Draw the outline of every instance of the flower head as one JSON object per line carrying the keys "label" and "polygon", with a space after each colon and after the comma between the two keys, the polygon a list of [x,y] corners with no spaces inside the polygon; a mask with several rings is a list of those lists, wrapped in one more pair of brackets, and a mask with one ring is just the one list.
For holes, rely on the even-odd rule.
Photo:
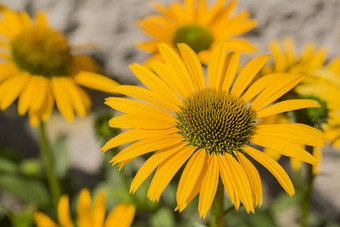
{"label": "flower head", "polygon": [[303,73],[307,75],[313,74],[314,70],[316,70],[323,66],[327,55],[327,50],[324,46],[316,50],[315,44],[311,42],[306,44],[301,54],[299,54],[295,46],[294,41],[289,37],[285,37],[281,45],[278,40],[272,40],[269,44],[269,49],[272,55],[274,61],[272,65],[264,67],[263,72],[265,74],[278,72],[277,73],[287,72],[285,73]]}
{"label": "flower head", "polygon": [[[105,196],[103,192],[99,192],[94,201],[92,208],[91,207],[91,199],[89,190],[83,189],[80,194],[78,201],[77,208],[77,219],[78,227],[109,227],[113,226],[118,227],[130,227],[134,218],[135,212],[135,208],[133,205],[121,204],[115,207],[109,214],[105,219],[106,208],[105,207]],[[35,212],[34,217],[37,226],[40,227],[58,227],[56,226],[65,227],[71,227],[75,226],[70,215],[69,199],[67,195],[63,195],[60,199],[58,206],[58,215],[59,225],[57,224],[51,219],[46,215],[40,212]]]}
{"label": "flower head", "polygon": [[158,51],[158,44],[164,42],[176,48],[178,43],[186,43],[197,53],[199,58],[202,63],[207,64],[209,60],[213,47],[219,42],[224,42],[228,50],[234,51],[249,52],[256,51],[256,48],[246,40],[234,38],[250,30],[256,26],[256,22],[252,19],[248,19],[249,15],[247,11],[242,12],[234,16],[232,14],[237,5],[237,1],[232,1],[226,5],[226,0],[218,0],[209,8],[206,0],[184,0],[184,3],[177,1],[166,7],[158,3],[154,4],[154,8],[160,13],[157,15],[151,15],[137,22],[142,31],[154,39],[136,45],[137,47],[147,52],[154,54],[147,62],[155,59],[160,60],[161,56]]}
{"label": "flower head", "polygon": [[80,116],[84,116],[90,112],[91,100],[87,94],[79,85],[107,92],[111,92],[111,88],[117,85],[117,83],[106,77],[93,73],[98,70],[96,64],[88,57],[80,55],[72,55],[70,46],[63,35],[49,27],[45,14],[41,12],[37,13],[35,17],[35,22],[32,22],[27,13],[23,12],[16,12],[6,9],[1,10],[2,18],[0,21],[0,33],[3,37],[0,42],[0,56],[2,60],[0,64],[0,109],[4,110],[19,97],[18,102],[18,110],[19,114],[23,115],[28,112],[31,125],[37,125],[41,121],[46,121],[49,117],[53,109],[55,101],[60,112],[67,121],[72,121],[74,115],[74,111]]}
{"label": "flower head", "polygon": [[248,212],[254,212],[254,206],[262,204],[262,188],[259,173],[246,156],[249,155],[269,170],[291,197],[294,193],[294,188],[287,174],[278,163],[268,156],[250,145],[254,144],[271,148],[287,156],[294,157],[305,162],[316,164],[315,158],[298,145],[324,146],[324,135],[320,131],[304,124],[275,124],[257,125],[258,119],[296,109],[320,106],[316,101],[303,99],[285,101],[270,105],[300,82],[304,77],[300,74],[269,74],[251,84],[254,78],[270,57],[264,55],[257,57],[248,63],[236,77],[239,59],[239,53],[226,54],[228,44],[221,43],[214,48],[211,60],[208,65],[206,82],[201,64],[196,53],[187,44],[178,44],[180,56],[168,45],[160,43],[159,50],[165,62],[150,62],[152,71],[138,64],[131,65],[131,70],[147,88],[132,86],[118,86],[113,89],[117,92],[141,100],[137,101],[126,98],[106,98],[106,104],[125,114],[110,119],[110,127],[129,129],[113,138],[104,145],[103,151],[130,142],[134,142],[112,158],[112,163],[122,167],[137,156],[156,151],[139,170],[131,184],[130,192],[134,193],[147,177],[156,169],[146,196],[152,201],[158,201],[162,192],[182,166],[185,165],[177,190],[177,209],[183,210],[192,199],[199,193],[199,211],[201,216],[205,216],[211,205],[220,179],[236,209],[243,203]]}

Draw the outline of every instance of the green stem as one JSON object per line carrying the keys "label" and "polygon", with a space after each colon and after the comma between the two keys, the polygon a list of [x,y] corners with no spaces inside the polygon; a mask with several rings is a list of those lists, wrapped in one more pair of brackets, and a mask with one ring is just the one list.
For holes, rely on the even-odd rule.
{"label": "green stem", "polygon": [[[305,189],[303,197],[301,206],[302,210],[301,219],[301,226],[303,227],[307,227],[308,217],[308,216],[310,209],[312,196],[314,176],[313,171],[313,165],[309,164],[307,164],[307,176],[306,189]],[[306,146],[306,150],[310,153],[313,154],[313,147],[309,146]]]}
{"label": "green stem", "polygon": [[209,227],[224,227],[224,188],[222,183],[220,179],[217,190],[211,209],[211,214]]}
{"label": "green stem", "polygon": [[47,178],[50,189],[50,191],[52,199],[53,206],[56,210],[57,208],[58,202],[61,195],[60,185],[59,184],[58,180],[54,171],[54,165],[50,148],[47,139],[44,124],[45,123],[41,122],[39,128],[40,151],[45,167],[47,174]]}

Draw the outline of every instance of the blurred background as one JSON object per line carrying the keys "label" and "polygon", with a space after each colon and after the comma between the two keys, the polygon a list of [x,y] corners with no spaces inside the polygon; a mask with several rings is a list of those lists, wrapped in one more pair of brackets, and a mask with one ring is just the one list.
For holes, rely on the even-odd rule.
{"label": "blurred background", "polygon": [[[24,10],[32,14],[40,9],[47,12],[51,26],[65,35],[70,42],[75,53],[84,53],[90,55],[103,68],[103,74],[112,78],[122,84],[138,84],[137,80],[129,70],[128,65],[134,62],[142,63],[149,55],[133,47],[136,41],[142,41],[148,39],[137,27],[135,21],[155,12],[145,0],[1,0],[0,3],[16,10]],[[305,43],[311,41],[315,42],[317,46],[326,46],[329,50],[328,60],[340,54],[340,0],[240,0],[236,11],[248,10],[253,18],[258,21],[258,26],[243,36],[259,47],[261,54],[270,54],[267,47],[269,41],[273,39],[281,40],[287,36],[292,37],[300,51]],[[46,124],[47,133],[52,145],[59,153],[55,154],[58,164],[58,175],[71,179],[65,182],[66,188],[70,188],[70,193],[74,193],[85,187],[94,189],[107,183],[116,184],[117,168],[111,166],[99,150],[105,141],[96,135],[93,122],[100,116],[107,121],[103,113],[114,114],[111,109],[104,105],[104,98],[110,95],[94,91],[89,91],[93,101],[93,112],[91,116],[83,118],[78,117],[70,124],[66,123],[59,113],[54,113]],[[38,175],[41,170],[35,161],[39,154],[35,128],[29,127],[27,118],[18,116],[16,106],[12,105],[6,112],[0,112],[0,145],[1,149],[0,172],[8,163],[2,164],[4,157],[9,156],[15,156],[18,170],[26,174]],[[316,177],[313,195],[313,204],[312,209],[315,215],[315,226],[340,226],[335,223],[340,223],[340,151],[326,147],[323,151],[323,160],[320,174]],[[274,178],[264,168],[258,167],[264,183],[264,198],[263,211],[274,203],[277,212],[274,216],[276,226],[297,226],[296,221],[298,214],[295,206],[290,206],[289,195],[280,195],[283,191]],[[12,194],[4,181],[0,179],[0,209],[4,206],[9,207],[15,212],[25,209],[25,205]],[[164,200],[174,200],[174,188],[168,187],[163,196]],[[119,192],[110,197],[112,206],[122,197],[126,196],[125,191],[121,192],[117,189]],[[290,168],[286,159],[279,161],[284,165],[286,170],[290,173]],[[112,179],[106,182],[101,181],[103,174],[108,174]],[[188,212],[188,216],[195,214],[197,216],[196,208]],[[130,168],[136,168],[142,164],[137,161]],[[252,55],[243,55],[243,61],[249,59]],[[171,0],[157,0],[166,5]],[[255,224],[246,226],[267,226]],[[157,227],[157,219],[152,225]],[[144,215],[140,215],[139,219],[143,220]],[[261,210],[256,214],[261,217]],[[105,165],[106,173],[102,172]],[[256,215],[250,215],[251,220]],[[174,208],[170,207],[165,213]],[[233,223],[240,223],[237,219]],[[150,219],[145,219],[146,224]],[[141,198],[146,197],[144,193]],[[155,205],[149,204],[151,208]]]}

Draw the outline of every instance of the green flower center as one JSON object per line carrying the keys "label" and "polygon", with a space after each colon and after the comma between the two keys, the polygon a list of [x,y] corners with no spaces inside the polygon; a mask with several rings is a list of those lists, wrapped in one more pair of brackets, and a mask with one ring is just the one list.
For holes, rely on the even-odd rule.
{"label": "green flower center", "polygon": [[203,50],[208,50],[213,42],[213,37],[211,33],[206,29],[200,26],[196,25],[186,25],[188,26],[183,26],[177,29],[174,36],[173,41],[174,44],[181,43],[185,43],[191,47],[196,53],[198,53]]}
{"label": "green flower center", "polygon": [[72,56],[67,42],[61,34],[51,29],[44,27],[33,27],[21,33],[11,41],[11,58],[18,68],[33,75],[40,75],[49,78],[56,76],[64,76],[69,74],[72,64]]}
{"label": "green flower center", "polygon": [[255,114],[249,106],[240,99],[224,91],[211,88],[206,88],[195,92],[188,96],[184,101],[178,112],[176,112],[176,126],[179,130],[179,134],[183,136],[185,141],[189,142],[190,145],[197,147],[197,149],[203,149],[210,154],[223,154],[226,152],[232,155],[236,150],[241,151],[244,144],[248,142],[254,131],[255,125]]}

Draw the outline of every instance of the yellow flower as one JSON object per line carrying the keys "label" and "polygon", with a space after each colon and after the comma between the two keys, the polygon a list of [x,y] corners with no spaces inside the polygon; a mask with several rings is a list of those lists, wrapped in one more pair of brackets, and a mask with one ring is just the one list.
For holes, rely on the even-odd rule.
{"label": "yellow flower", "polygon": [[312,74],[315,69],[318,69],[323,66],[325,59],[327,55],[327,49],[324,47],[322,47],[317,50],[315,48],[315,44],[311,42],[306,44],[301,54],[299,55],[296,49],[293,40],[289,37],[287,37],[283,40],[282,45],[276,40],[271,41],[269,44],[269,49],[273,57],[274,63],[270,66],[264,67],[263,72],[265,74],[277,72],[279,73],[283,72],[290,73],[299,73],[301,72],[307,75]]}
{"label": "yellow flower", "polygon": [[111,88],[118,85],[115,81],[93,72],[97,70],[96,64],[88,57],[80,55],[72,55],[71,50],[66,39],[58,32],[50,28],[45,14],[41,12],[37,13],[35,17],[35,22],[32,22],[27,13],[23,12],[16,12],[6,9],[1,10],[2,18],[0,21],[0,33],[3,37],[0,41],[0,56],[2,59],[0,63],[0,109],[4,110],[18,98],[18,110],[19,114],[23,115],[28,111],[31,126],[37,125],[41,121],[46,121],[49,117],[53,109],[55,101],[60,112],[67,121],[72,121],[74,116],[74,111],[80,116],[84,116],[90,112],[91,100],[85,91],[79,85],[107,92],[111,92]]}
{"label": "yellow flower", "polygon": [[317,96],[324,100],[327,104],[328,113],[328,117],[327,122],[322,125],[329,142],[340,150],[340,102],[339,98],[340,94],[340,57],[337,57],[324,66],[314,71],[310,78],[301,85],[296,88],[297,93],[303,95],[308,95],[312,94]]}
{"label": "yellow flower", "polygon": [[[315,44],[311,42],[306,44],[301,54],[299,54],[291,37],[286,37],[281,44],[276,40],[270,41],[269,48],[274,61],[271,65],[263,67],[262,74],[273,73],[302,73],[306,75],[301,85],[297,86],[292,94],[294,98],[297,94],[304,95],[316,95],[319,97],[321,93],[320,91],[326,89],[324,88],[330,84],[323,83],[321,86],[322,75],[329,75],[329,71],[324,69],[324,64],[327,54],[327,50],[324,46],[316,50]],[[276,160],[280,159],[281,155],[272,149],[265,149],[265,153]],[[291,165],[294,170],[300,170],[302,163],[297,159],[291,158],[290,161]],[[271,121],[277,123],[290,122],[285,116],[281,115],[279,116],[272,117]],[[317,147],[313,147],[313,156],[318,160],[321,160],[321,150]],[[314,166],[314,172],[317,173],[319,168],[319,164]],[[326,105],[329,106],[328,100]]]}
{"label": "yellow flower", "polygon": [[256,21],[248,18],[250,12],[244,11],[234,16],[232,14],[237,4],[236,0],[230,1],[230,3],[225,5],[226,0],[217,0],[215,4],[208,8],[206,0],[184,0],[184,4],[177,1],[166,7],[156,2],[153,6],[160,14],[149,16],[137,22],[141,30],[154,39],[150,41],[137,43],[137,47],[154,55],[145,63],[155,60],[161,60],[158,50],[158,44],[164,42],[171,46],[176,47],[176,43],[186,43],[197,53],[199,58],[202,63],[207,64],[210,57],[212,48],[219,42],[224,42],[228,50],[244,52],[252,52],[258,49],[246,40],[235,38],[240,35],[250,30],[256,26]]}
{"label": "yellow flower", "polygon": [[[80,194],[78,201],[77,208],[77,225],[75,226],[81,227],[130,227],[134,218],[135,212],[135,208],[133,205],[121,204],[115,207],[109,214],[105,221],[105,215],[106,211],[105,204],[105,196],[103,192],[99,192],[94,201],[92,208],[91,207],[91,199],[89,190],[83,189]],[[70,214],[69,199],[67,195],[63,195],[60,199],[58,206],[58,215],[59,225],[57,224],[51,219],[46,215],[40,212],[35,212],[34,217],[37,227],[72,227],[76,225],[74,225]]]}
{"label": "yellow flower", "polygon": [[228,44],[221,43],[214,48],[207,70],[207,82],[198,57],[192,49],[185,44],[177,44],[181,57],[168,44],[160,44],[159,49],[165,63],[156,61],[149,63],[152,70],[137,64],[131,65],[131,70],[148,89],[132,86],[116,86],[113,91],[142,100],[112,97],[106,99],[106,104],[124,114],[111,119],[109,125],[116,128],[129,129],[108,141],[101,150],[105,151],[129,142],[137,141],[124,149],[111,159],[113,164],[117,164],[120,168],[133,159],[144,154],[156,151],[139,170],[131,184],[130,192],[134,193],[146,178],[156,169],[146,196],[152,201],[158,201],[162,192],[182,166],[187,162],[179,182],[176,196],[178,208],[181,212],[199,192],[199,214],[205,217],[214,199],[220,176],[227,192],[236,209],[238,209],[241,201],[248,212],[254,212],[254,206],[262,204],[262,188],[258,171],[247,158],[246,154],[252,157],[270,171],[290,196],[294,195],[294,188],[287,174],[277,162],[249,144],[255,144],[273,149],[284,155],[296,158],[304,162],[316,164],[315,158],[298,145],[303,144],[314,146],[323,146],[324,136],[320,131],[304,124],[275,124],[257,125],[259,119],[292,110],[310,107],[320,107],[316,101],[302,99],[285,101],[270,105],[300,82],[304,77],[299,74],[269,74],[249,85],[270,57],[265,55],[257,57],[248,63],[236,77],[239,60],[239,53],[226,54]]}

